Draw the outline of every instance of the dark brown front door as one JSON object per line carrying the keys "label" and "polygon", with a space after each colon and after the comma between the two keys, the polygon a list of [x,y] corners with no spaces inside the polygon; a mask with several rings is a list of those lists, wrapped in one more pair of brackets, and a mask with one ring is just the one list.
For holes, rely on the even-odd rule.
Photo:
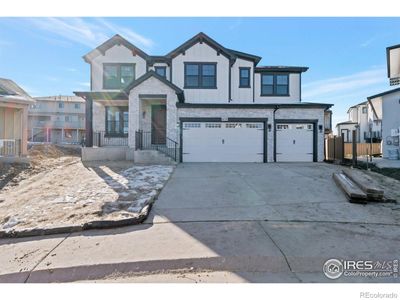
{"label": "dark brown front door", "polygon": [[166,142],[166,105],[152,105],[152,131],[151,135],[152,137],[152,144],[165,144]]}

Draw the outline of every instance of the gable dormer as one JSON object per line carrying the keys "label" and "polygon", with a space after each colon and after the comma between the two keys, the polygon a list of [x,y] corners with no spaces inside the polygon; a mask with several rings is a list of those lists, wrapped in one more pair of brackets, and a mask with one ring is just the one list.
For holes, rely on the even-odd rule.
{"label": "gable dormer", "polygon": [[84,56],[83,57],[85,61],[91,65],[91,91],[112,90],[121,90],[131,83],[132,81],[146,73],[147,69],[147,62],[149,59],[149,55],[119,35],[117,34]]}

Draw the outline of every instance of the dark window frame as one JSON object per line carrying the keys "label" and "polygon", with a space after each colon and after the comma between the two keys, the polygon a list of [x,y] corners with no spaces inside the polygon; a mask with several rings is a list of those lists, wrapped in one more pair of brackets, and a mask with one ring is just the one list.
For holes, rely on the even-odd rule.
{"label": "dark window frame", "polygon": [[[155,73],[156,73],[161,76],[165,78],[167,77],[167,67],[165,66],[155,66],[154,69]],[[161,70],[160,69],[164,70],[164,75],[162,75],[157,72],[157,70]]]}
{"label": "dark window frame", "polygon": [[[133,68],[133,76],[132,83],[136,78],[136,64],[134,63],[103,63],[103,89],[108,90],[120,90],[129,85],[131,82],[125,85],[122,85],[121,80],[121,67],[124,66],[132,66]],[[108,66],[113,66],[117,67],[117,78],[119,83],[119,87],[110,87],[106,86],[106,75],[105,68]]]}
{"label": "dark window frame", "polygon": [[[105,137],[128,137],[128,133],[124,133],[124,122],[125,124],[124,116],[124,112],[128,112],[128,121],[127,119],[128,125],[128,129],[129,127],[129,106],[105,106]],[[109,131],[108,128],[108,123],[113,121],[108,120],[108,111],[111,109],[116,110],[120,114],[119,127],[117,132],[114,128],[114,131]],[[128,131],[129,133],[129,128]]]}
{"label": "dark window frame", "polygon": [[[251,67],[239,67],[239,88],[251,88]],[[241,71],[243,70],[247,70],[248,72],[248,85],[242,85],[242,73]]]}
{"label": "dark window frame", "polygon": [[[290,74],[288,73],[269,73],[265,72],[260,74],[260,96],[263,97],[286,97],[290,96]],[[274,91],[270,94],[263,93],[263,86],[268,86],[265,84],[263,85],[263,76],[273,76],[273,82],[272,86]],[[286,76],[287,78],[287,85],[278,84],[277,83],[277,76]],[[287,86],[287,93],[285,94],[278,94],[277,91],[277,85],[282,86]],[[272,85],[267,85],[270,86]]]}
{"label": "dark window frame", "polygon": [[[217,89],[217,63],[215,62],[184,62],[184,89]],[[197,65],[199,70],[199,72],[197,76],[198,78],[198,85],[196,86],[188,86],[187,83],[187,66],[189,66],[190,65]],[[215,72],[213,76],[207,75],[203,75],[203,66],[205,65],[213,65],[215,70]],[[203,86],[203,77],[214,77],[214,85],[212,86]],[[194,76],[196,75],[191,75]]]}

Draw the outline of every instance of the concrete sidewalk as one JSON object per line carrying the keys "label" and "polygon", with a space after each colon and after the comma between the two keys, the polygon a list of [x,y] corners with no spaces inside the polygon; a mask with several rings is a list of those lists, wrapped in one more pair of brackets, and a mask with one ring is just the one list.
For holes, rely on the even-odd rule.
{"label": "concrete sidewalk", "polygon": [[155,203],[151,216],[143,224],[116,229],[93,230],[65,235],[0,240],[0,282],[45,282],[94,281],[106,278],[136,282],[149,280],[173,282],[180,281],[176,274],[197,274],[206,282],[224,281],[243,282],[399,282],[399,278],[358,278],[342,277],[336,280],[327,279],[321,269],[327,259],[384,260],[399,259],[400,229],[400,210],[397,204],[374,204],[362,205],[350,204],[331,180],[332,172],[339,167],[325,164],[180,164]]}

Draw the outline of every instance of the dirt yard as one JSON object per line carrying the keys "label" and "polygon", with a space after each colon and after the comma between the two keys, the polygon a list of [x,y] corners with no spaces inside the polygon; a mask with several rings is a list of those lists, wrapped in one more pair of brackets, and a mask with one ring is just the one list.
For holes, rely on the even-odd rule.
{"label": "dirt yard", "polygon": [[49,228],[73,225],[78,225],[93,221],[104,220],[120,220],[124,218],[137,216],[143,207],[154,199],[166,182],[173,170],[173,166],[134,166],[132,162],[102,162],[87,164],[81,162],[79,151],[48,145],[36,145],[28,151],[32,159],[29,166],[7,165],[0,166],[0,217],[0,230],[21,230],[37,228]]}

